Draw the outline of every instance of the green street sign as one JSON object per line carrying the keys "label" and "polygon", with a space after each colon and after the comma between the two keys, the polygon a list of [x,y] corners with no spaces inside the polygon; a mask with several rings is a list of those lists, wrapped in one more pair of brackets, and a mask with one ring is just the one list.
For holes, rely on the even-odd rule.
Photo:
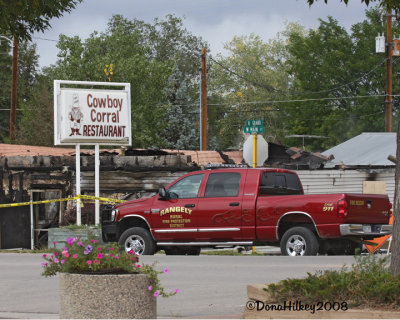
{"label": "green street sign", "polygon": [[262,119],[258,119],[256,120],[246,120],[246,127],[256,127],[263,126],[263,121]]}
{"label": "green street sign", "polygon": [[263,133],[265,132],[265,128],[262,126],[248,126],[244,127],[244,133],[256,134]]}

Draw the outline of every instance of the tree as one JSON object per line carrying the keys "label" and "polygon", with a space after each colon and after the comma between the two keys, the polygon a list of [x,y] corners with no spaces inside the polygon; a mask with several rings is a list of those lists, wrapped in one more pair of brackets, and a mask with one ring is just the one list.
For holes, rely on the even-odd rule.
{"label": "tree", "polygon": [[375,36],[381,31],[382,23],[378,9],[371,9],[366,12],[367,20],[352,26],[350,34],[340,26],[337,21],[330,17],[326,21],[321,20],[318,29],[311,29],[305,34],[291,32],[288,37],[288,44],[289,56],[288,63],[293,79],[294,99],[304,101],[292,105],[287,120],[295,134],[309,134],[329,137],[329,139],[313,141],[309,145],[311,150],[325,150],[364,131],[384,131],[385,89],[385,56],[375,53]]}
{"label": "tree", "polygon": [[10,103],[11,107],[10,116],[10,138],[12,142],[15,140],[16,122],[17,89],[18,69],[18,62],[19,40],[31,40],[31,33],[38,31],[43,31],[50,27],[50,19],[62,16],[64,12],[70,12],[81,0],[40,1],[20,0],[11,1],[5,0],[0,0],[0,32],[4,33],[13,37],[12,81],[11,90],[11,98]]}
{"label": "tree", "polygon": [[0,30],[9,34],[18,36],[18,38],[26,40],[31,40],[31,34],[35,32],[42,32],[50,27],[50,20],[53,18],[59,18],[65,13],[70,11],[75,8],[78,3],[82,2],[82,0],[69,0],[47,1],[17,0],[0,0]]}
{"label": "tree", "polygon": [[[398,0],[361,0],[361,2],[366,4],[367,6],[371,3],[379,3],[379,7],[383,7],[388,10],[395,10],[398,15],[400,12],[400,4]],[[310,6],[314,4],[314,2],[319,1],[317,0],[306,0]],[[345,3],[346,5],[348,4],[349,0],[340,0],[340,1]],[[328,3],[328,0],[324,0],[325,3]]]}
{"label": "tree", "polygon": [[[195,37],[183,28],[182,20],[169,14],[164,21],[156,19],[154,24],[149,24],[139,20],[130,21],[119,15],[114,15],[109,21],[107,30],[103,32],[94,31],[87,40],[82,40],[78,37],[61,36],[57,45],[59,49],[58,59],[55,65],[49,67],[43,70],[49,79],[77,80],[90,81],[103,81],[108,80],[104,72],[105,65],[113,64],[113,74],[110,80],[120,82],[129,82],[131,86],[132,116],[132,141],[134,147],[143,148],[172,146],[179,142],[176,137],[187,135],[185,127],[181,126],[174,128],[175,134],[165,135],[165,129],[169,121],[173,121],[175,116],[180,122],[179,115],[171,111],[171,106],[184,104],[185,112],[191,112],[189,108],[198,93],[198,68],[200,64],[200,48],[204,45],[199,38]],[[190,144],[185,147],[195,148],[196,144],[192,138]]]}
{"label": "tree", "polygon": [[54,111],[53,100],[50,94],[51,90],[48,86],[47,82],[42,80],[38,80],[31,89],[31,95],[27,101],[22,101],[21,106],[22,111],[21,113],[19,129],[17,132],[17,143],[29,145],[48,146],[54,146],[53,127],[53,113]]}
{"label": "tree", "polygon": [[[220,55],[211,60],[209,81],[210,87],[210,104],[209,113],[211,134],[216,137],[220,149],[236,148],[243,138],[242,134],[245,121],[249,119],[263,119],[267,129],[267,134],[274,140],[280,140],[285,134],[286,129],[280,119],[282,111],[273,101],[284,97],[290,85],[290,77],[287,71],[287,52],[285,40],[280,35],[266,43],[258,36],[253,34],[249,36],[234,37],[232,41],[226,44],[225,48],[229,53],[227,57]],[[292,24],[287,28],[300,28],[300,26]]]}
{"label": "tree", "polygon": [[[30,99],[33,92],[32,88],[36,85],[38,72],[38,56],[36,50],[36,45],[32,44],[28,41],[22,41],[19,47],[18,90],[19,94],[18,99],[18,104],[22,107],[21,103],[27,103]],[[7,43],[2,41],[0,48],[0,117],[0,141],[6,142],[10,142],[9,137],[10,101],[11,79],[11,62],[12,58],[10,54],[9,55],[10,48]]]}

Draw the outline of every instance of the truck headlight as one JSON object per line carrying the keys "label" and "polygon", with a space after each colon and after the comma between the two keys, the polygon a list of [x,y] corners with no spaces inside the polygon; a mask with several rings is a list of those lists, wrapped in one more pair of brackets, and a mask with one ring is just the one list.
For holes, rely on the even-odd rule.
{"label": "truck headlight", "polygon": [[113,209],[111,212],[111,221],[115,221],[116,217],[118,213],[118,210],[117,209]]}

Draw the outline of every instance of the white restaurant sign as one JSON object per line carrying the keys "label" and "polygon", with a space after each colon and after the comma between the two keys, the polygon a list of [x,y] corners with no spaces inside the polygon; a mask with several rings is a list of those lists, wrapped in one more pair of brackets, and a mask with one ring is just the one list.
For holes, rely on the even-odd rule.
{"label": "white restaurant sign", "polygon": [[[110,83],[67,81],[56,80],[54,83],[55,116],[55,145],[93,144],[110,145],[131,145],[131,116],[130,93],[130,83]],[[117,86],[124,89],[87,89],[61,88],[61,84],[73,84],[89,86],[97,85],[110,87]]]}

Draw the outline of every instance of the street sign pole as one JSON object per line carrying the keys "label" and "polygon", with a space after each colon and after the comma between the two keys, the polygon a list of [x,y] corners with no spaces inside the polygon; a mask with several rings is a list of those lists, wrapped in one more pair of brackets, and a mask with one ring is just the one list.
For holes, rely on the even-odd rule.
{"label": "street sign pole", "polygon": [[257,134],[253,134],[253,168],[256,168],[257,166]]}

